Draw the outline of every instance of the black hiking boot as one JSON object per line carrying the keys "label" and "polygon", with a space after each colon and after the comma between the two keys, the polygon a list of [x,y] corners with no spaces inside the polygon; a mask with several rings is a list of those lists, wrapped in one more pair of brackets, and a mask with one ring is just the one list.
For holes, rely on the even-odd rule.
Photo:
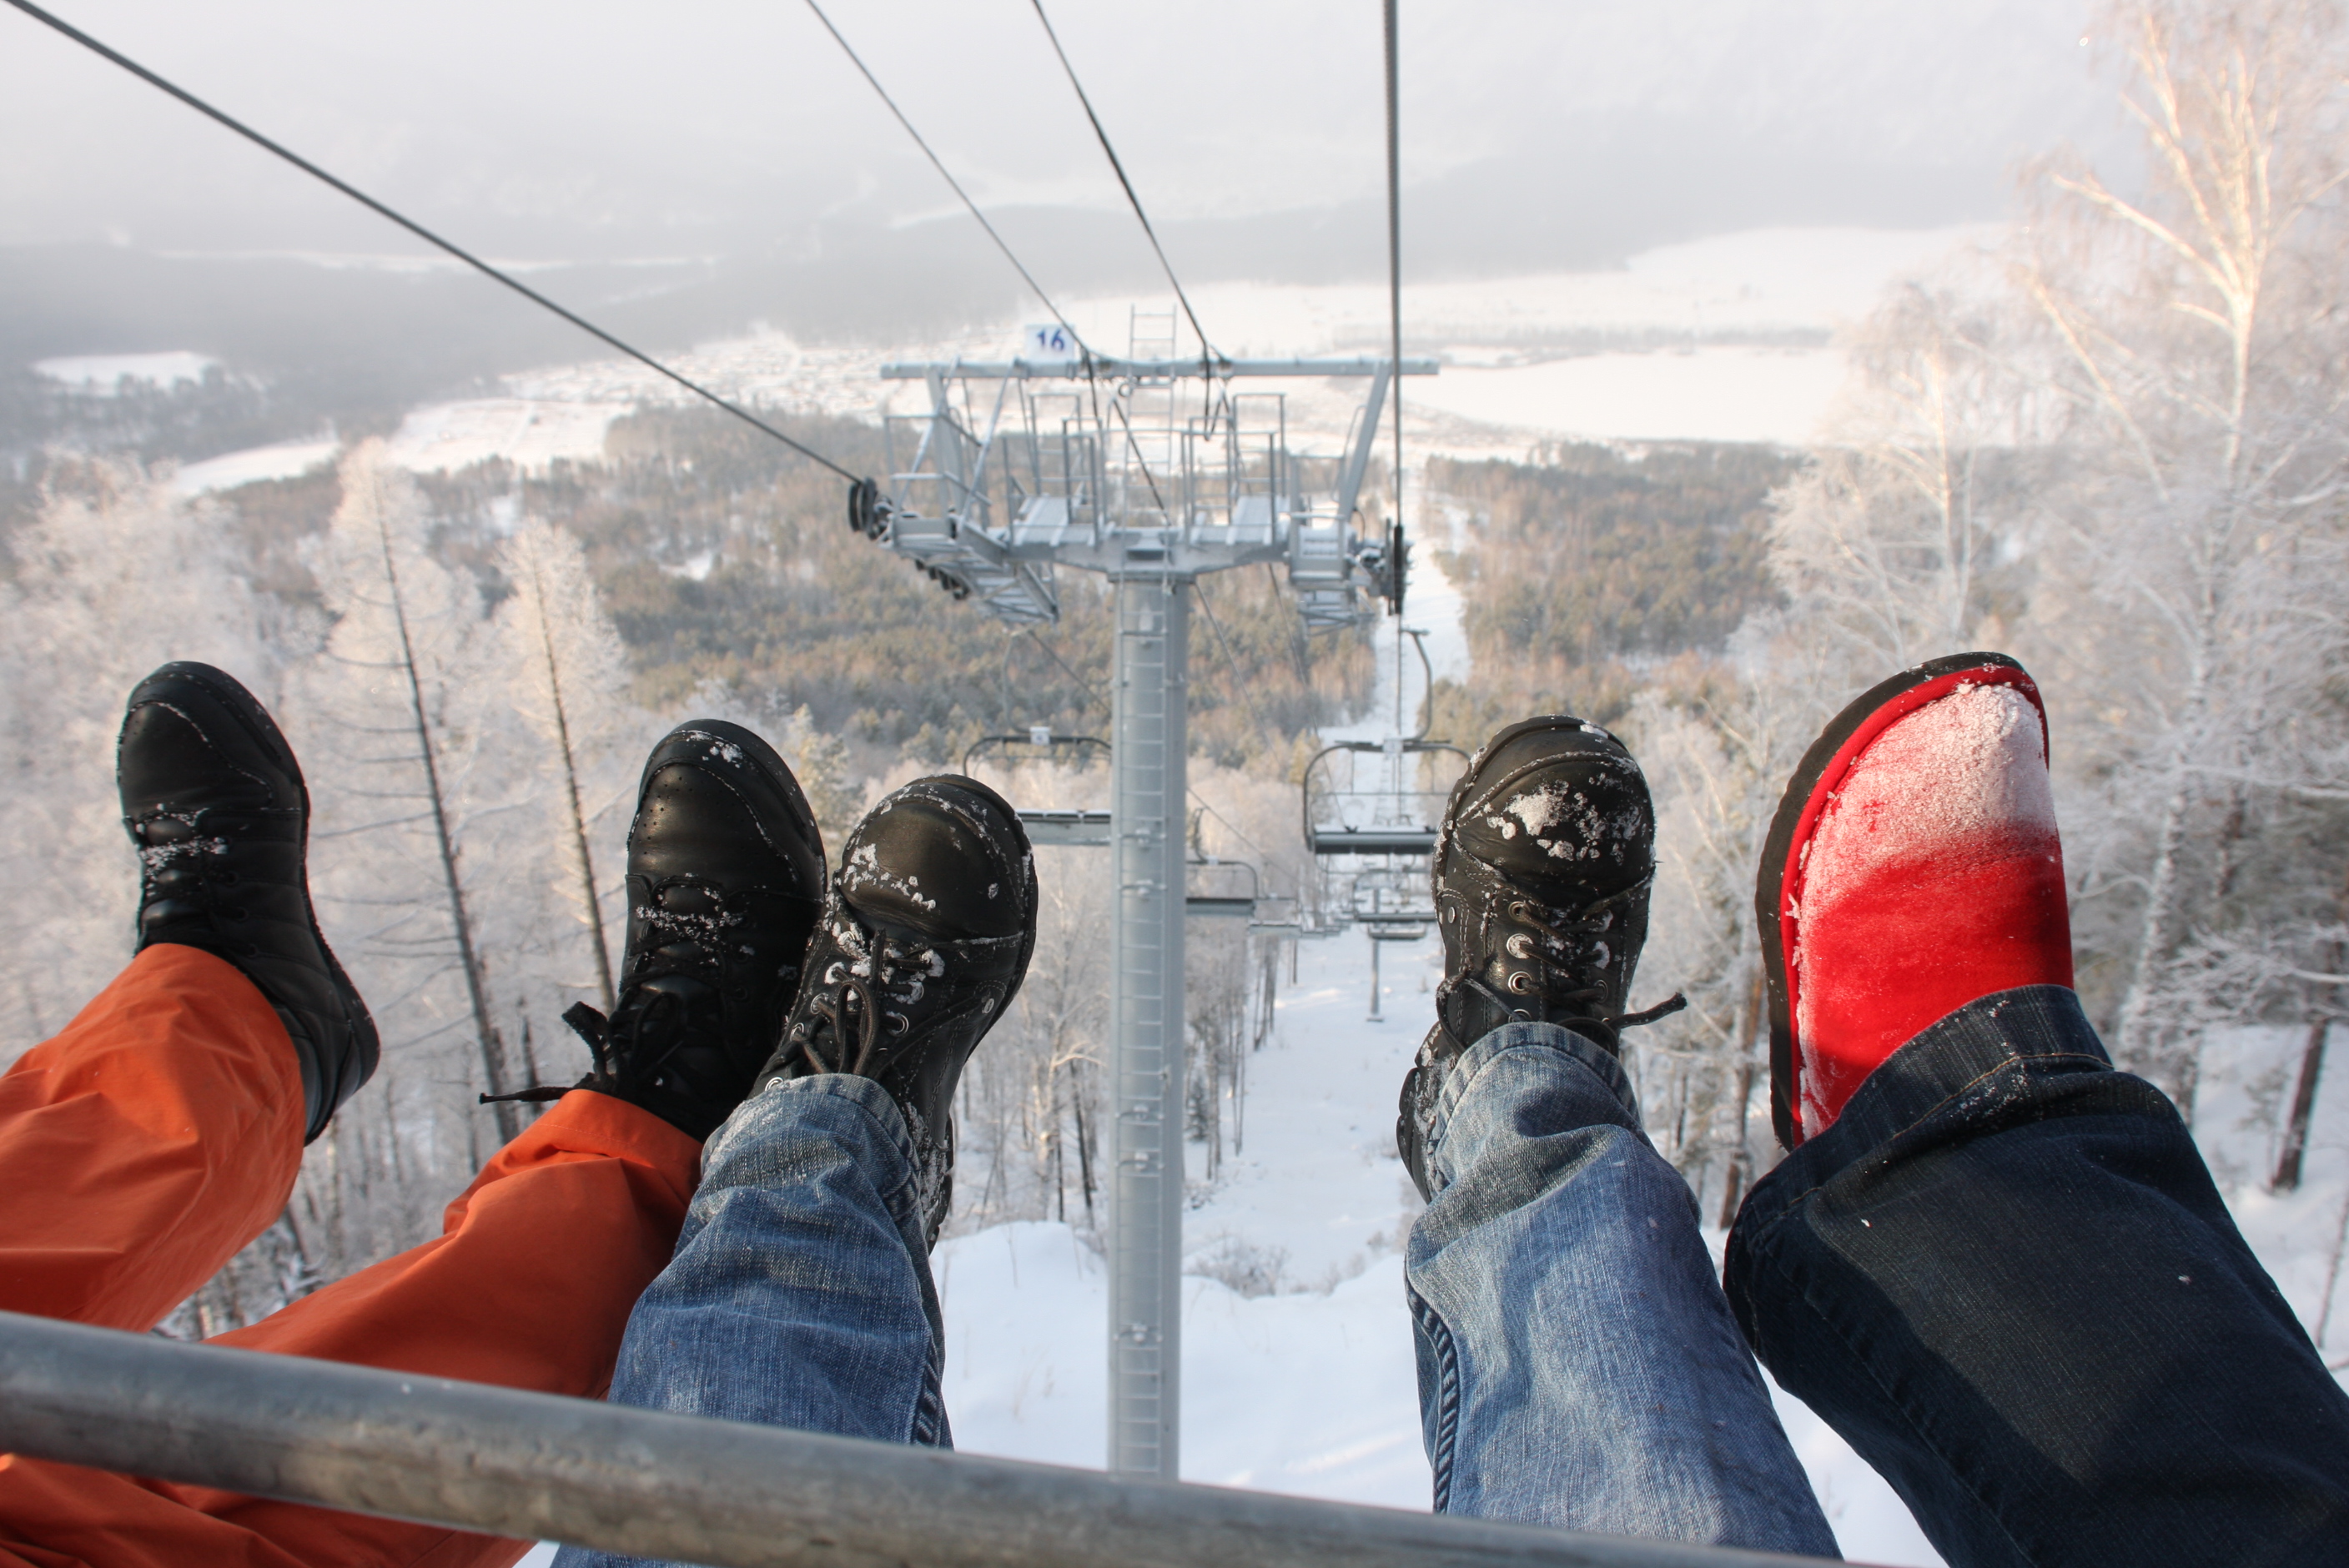
{"label": "black hiking boot", "polygon": [[1021,984],[1036,942],[1036,886],[1030,843],[1014,810],[991,789],[966,777],[941,775],[916,780],[880,801],[850,835],[780,1042],[760,1078],[765,1084],[826,1073],[851,1073],[880,1082],[898,1104],[915,1149],[917,1187],[928,1242],[934,1245],[950,1206],[955,1145],[952,1102],[961,1069],[978,1042],[1006,1010]]}
{"label": "black hiking boot", "polygon": [[203,663],[176,662],[162,665],[133,688],[119,739],[117,771],[123,820],[142,861],[137,948],[169,943],[206,951],[235,966],[263,993],[285,1025],[299,1059],[305,1097],[305,1142],[315,1140],[333,1115],[373,1074],[379,1056],[378,1036],[368,1011],[320,934],[305,879],[308,793],[294,752],[263,706],[234,678]]}
{"label": "black hiking boot", "polygon": [[[747,727],[703,718],[678,726],[656,746],[647,762],[628,840],[628,923],[617,1004],[610,1019],[582,1003],[564,1015],[594,1052],[595,1068],[578,1085],[637,1105],[698,1140],[706,1140],[747,1096],[777,1034],[822,904],[824,861],[820,830],[792,773],[773,748]],[[561,1090],[533,1090],[513,1098],[558,1098]]]}
{"label": "black hiking boot", "polygon": [[1398,1150],[1423,1197],[1433,1199],[1424,1149],[1444,1076],[1466,1047],[1496,1027],[1517,1020],[1560,1023],[1613,1049],[1619,1028],[1654,1020],[1685,1005],[1679,995],[1640,1015],[1623,1012],[1646,934],[1653,864],[1654,814],[1644,777],[1628,751],[1606,731],[1569,716],[1531,718],[1501,730],[1480,750],[1451,794],[1433,863],[1433,892],[1445,953],[1445,977],[1436,991],[1437,1017],[1402,1088],[1397,1130]]}

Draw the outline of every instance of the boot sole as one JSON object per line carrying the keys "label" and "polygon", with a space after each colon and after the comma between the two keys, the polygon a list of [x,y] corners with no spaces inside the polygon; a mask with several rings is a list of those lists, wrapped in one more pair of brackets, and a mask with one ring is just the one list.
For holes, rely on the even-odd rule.
{"label": "boot sole", "polygon": [[1787,785],[1764,844],[1756,882],[1755,910],[1768,992],[1773,1128],[1783,1148],[1792,1151],[1803,1140],[1795,1114],[1800,1093],[1800,1056],[1793,1025],[1796,1008],[1790,956],[1798,935],[1786,868],[1798,868],[1823,810],[1859,754],[1893,723],[1965,684],[2013,686],[2024,693],[2041,713],[2044,756],[2046,738],[2044,702],[2034,683],[2018,661],[2001,653],[1975,652],[1940,657],[1900,672],[1868,690],[1839,711],[1808,748]]}
{"label": "boot sole", "polygon": [[312,802],[296,754],[266,708],[234,677],[214,666],[193,661],[174,661],[159,667],[136,686],[126,707],[137,706],[151,683],[160,680],[184,680],[200,687],[246,729],[294,781],[302,807],[300,834],[303,907],[312,938],[324,959],[333,985],[347,1005],[347,1018],[358,1057],[358,1078],[345,1090],[339,1063],[324,1116],[316,1127],[305,1127],[305,1142],[317,1137],[335,1111],[371,1078],[380,1060],[380,1038],[371,1013],[326,940],[318,923],[307,877],[307,844],[312,818]]}

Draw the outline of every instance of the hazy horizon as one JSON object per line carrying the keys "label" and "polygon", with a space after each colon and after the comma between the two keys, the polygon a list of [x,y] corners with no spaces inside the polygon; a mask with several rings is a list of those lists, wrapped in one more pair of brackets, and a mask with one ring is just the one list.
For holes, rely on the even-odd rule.
{"label": "hazy horizon", "polygon": [[[765,321],[812,342],[917,337],[1027,308],[1025,291],[804,6],[700,0],[652,12],[598,0],[564,6],[423,0],[396,10],[233,0],[194,9],[150,0],[67,1],[64,16],[472,249],[543,268],[544,286],[620,330],[667,349]],[[1453,0],[1402,6],[1404,268],[1410,284],[1607,268],[1651,248],[1775,224],[1922,229],[1999,218],[2019,162],[2067,141],[2109,158],[2120,122],[2080,33],[2086,0],[1971,0],[1896,8],[1857,0],[1675,0],[1642,7]],[[485,282],[429,268],[421,243],[22,15],[8,14],[0,85],[0,370],[56,356],[187,348],[281,384],[323,380],[372,403],[595,350]],[[1052,16],[1187,283],[1323,284],[1382,280],[1386,264],[1378,7],[1205,0],[1178,8],[1057,0]],[[1156,270],[1030,7],[1020,0],[833,0],[829,12],[1052,293],[1164,292]]]}

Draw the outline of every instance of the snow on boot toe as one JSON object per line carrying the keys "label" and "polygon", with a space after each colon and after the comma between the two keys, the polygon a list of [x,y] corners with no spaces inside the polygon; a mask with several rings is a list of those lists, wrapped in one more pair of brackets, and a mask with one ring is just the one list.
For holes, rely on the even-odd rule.
{"label": "snow on boot toe", "polygon": [[377,1026],[319,931],[306,880],[308,793],[295,755],[264,707],[233,676],[205,664],[175,661],[157,668],[130,693],[118,742],[117,775],[122,818],[142,865],[137,947],[166,944],[194,947],[223,959],[248,977],[279,1014],[300,1062],[305,1093],[305,1139],[315,1140],[338,1109],[374,1072],[380,1053]]}
{"label": "snow on boot toe", "polygon": [[1968,1002],[2017,985],[2073,984],[2067,904],[2047,763],[2046,726],[2037,690],[2019,665],[1999,655],[1971,654],[1934,661],[1884,682],[1843,710],[1810,750],[1782,801],[1764,854],[1756,897],[1771,990],[1774,1121],[1788,1148],[1826,1129],[1865,1078],[1915,1035]]}
{"label": "snow on boot toe", "polygon": [[886,1088],[905,1119],[927,1239],[934,1246],[950,1207],[955,1151],[954,1095],[964,1064],[1017,996],[1036,944],[1037,891],[1031,847],[1015,810],[992,789],[963,776],[939,775],[916,780],[887,796],[851,831],[773,1055],[758,1076],[763,1086],[834,1072],[863,1076]]}

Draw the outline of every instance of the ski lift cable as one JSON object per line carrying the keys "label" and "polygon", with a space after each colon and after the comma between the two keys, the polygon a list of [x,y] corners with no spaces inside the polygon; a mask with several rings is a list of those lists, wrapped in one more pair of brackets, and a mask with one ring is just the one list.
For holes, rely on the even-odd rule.
{"label": "ski lift cable", "polygon": [[835,474],[854,483],[861,477],[731,401],[690,378],[329,172],[200,98],[27,0],[6,0],[7,4],[141,79],[469,266]]}
{"label": "ski lift cable", "polygon": [[1391,349],[1395,370],[1392,387],[1395,503],[1392,606],[1398,622],[1402,613],[1405,565],[1402,547],[1402,412],[1400,208],[1399,67],[1398,0],[1384,0],[1383,4]]}
{"label": "ski lift cable", "polygon": [[1030,2],[1094,131],[1098,140],[1201,346],[1203,358],[1223,358],[1222,354],[1215,350],[1162,244],[1114,147],[1040,0]]}
{"label": "ski lift cable", "polygon": [[934,150],[824,11],[817,0],[804,2],[935,169],[1050,313],[1089,359],[1093,356],[1089,346]]}

